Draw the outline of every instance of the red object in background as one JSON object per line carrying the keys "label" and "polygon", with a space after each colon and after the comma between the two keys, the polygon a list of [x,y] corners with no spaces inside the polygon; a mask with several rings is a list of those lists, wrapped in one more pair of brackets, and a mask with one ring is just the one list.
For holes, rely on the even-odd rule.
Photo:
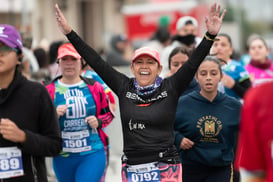
{"label": "red object in background", "polygon": [[179,18],[183,16],[192,16],[198,20],[199,26],[199,33],[203,34],[205,30],[204,17],[207,15],[209,8],[207,5],[202,5],[198,4],[194,1],[179,1],[175,0],[166,2],[155,3],[158,1],[165,1],[163,0],[151,0],[154,2],[149,4],[135,5],[125,6],[123,9],[123,13],[125,21],[126,29],[128,38],[132,41],[139,40],[145,40],[149,39],[156,30],[159,23],[159,19],[163,16],[167,16],[169,19],[169,30],[173,36],[176,32],[176,23]]}

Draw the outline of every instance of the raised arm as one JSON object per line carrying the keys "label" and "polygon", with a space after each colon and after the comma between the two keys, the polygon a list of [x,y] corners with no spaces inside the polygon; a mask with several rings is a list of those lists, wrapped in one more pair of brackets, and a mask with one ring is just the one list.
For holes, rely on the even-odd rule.
{"label": "raised arm", "polygon": [[57,4],[55,5],[56,13],[56,20],[58,24],[58,26],[61,32],[65,35],[66,35],[69,40],[82,57],[96,72],[113,91],[118,95],[122,85],[123,85],[122,81],[126,81],[129,79],[125,75],[120,73],[105,62],[97,52],[80,38],[75,31],[74,32],[68,23],[68,22],[59,8]]}
{"label": "raised arm", "polygon": [[58,6],[58,4],[55,5],[56,13],[56,18],[60,31],[65,35],[69,34],[72,30],[66,19],[61,11]]}
{"label": "raised arm", "polygon": [[205,22],[207,29],[207,31],[203,39],[196,49],[193,52],[189,59],[170,79],[174,79],[174,84],[180,94],[186,89],[193,78],[196,71],[201,63],[208,54],[217,34],[219,33],[226,10],[225,9],[221,15],[220,12],[221,7],[215,3],[210,7],[210,9],[208,14],[205,18]]}

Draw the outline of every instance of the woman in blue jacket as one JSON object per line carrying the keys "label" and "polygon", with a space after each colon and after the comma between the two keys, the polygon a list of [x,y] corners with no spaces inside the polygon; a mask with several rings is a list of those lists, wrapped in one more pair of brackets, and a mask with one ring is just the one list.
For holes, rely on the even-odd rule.
{"label": "woman in blue jacket", "polygon": [[181,98],[179,101],[176,114],[175,127],[175,139],[180,155],[182,162],[182,175],[183,182],[193,181],[198,182],[208,181],[213,182],[229,182],[232,177],[232,165],[234,157],[234,147],[239,124],[239,117],[241,105],[239,101],[218,91],[218,84],[223,76],[220,63],[217,58],[208,56],[201,64],[196,74],[196,78],[200,85],[201,91],[199,92],[195,91]]}

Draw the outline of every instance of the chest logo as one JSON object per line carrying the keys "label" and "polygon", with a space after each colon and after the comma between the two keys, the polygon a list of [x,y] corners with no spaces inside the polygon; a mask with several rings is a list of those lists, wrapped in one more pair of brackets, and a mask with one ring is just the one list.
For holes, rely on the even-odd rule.
{"label": "chest logo", "polygon": [[210,115],[208,116],[204,116],[199,119],[196,126],[199,130],[202,137],[201,136],[201,141],[206,142],[212,142],[219,143],[219,141],[218,137],[217,137],[222,129],[222,122],[216,117]]}
{"label": "chest logo", "polygon": [[129,122],[129,129],[132,130],[140,129],[141,130],[145,129],[145,124],[140,122],[132,122],[132,118]]}

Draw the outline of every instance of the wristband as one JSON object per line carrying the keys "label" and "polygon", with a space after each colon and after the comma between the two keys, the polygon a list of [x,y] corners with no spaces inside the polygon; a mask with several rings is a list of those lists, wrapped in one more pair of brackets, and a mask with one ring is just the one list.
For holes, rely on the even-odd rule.
{"label": "wristband", "polygon": [[213,35],[207,32],[206,33],[204,36],[204,38],[210,41],[216,41],[220,39],[216,38],[214,38],[218,35]]}

